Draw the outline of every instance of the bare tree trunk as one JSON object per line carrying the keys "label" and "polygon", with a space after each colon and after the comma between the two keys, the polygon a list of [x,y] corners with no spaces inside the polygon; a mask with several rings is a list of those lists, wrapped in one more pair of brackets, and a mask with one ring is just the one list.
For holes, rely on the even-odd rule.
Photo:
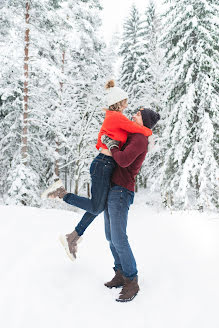
{"label": "bare tree trunk", "polygon": [[[55,164],[55,180],[58,180],[59,178],[59,161],[60,160],[56,159]],[[60,144],[58,140],[58,137],[56,137],[56,151],[59,155],[59,148]]]}
{"label": "bare tree trunk", "polygon": [[[60,176],[59,161],[60,160],[56,159],[55,166],[55,174],[56,178],[55,180],[59,178]],[[63,82],[60,82],[60,109],[62,106],[62,98],[63,86]],[[56,151],[59,156],[60,147],[59,149],[60,145],[59,139],[60,138],[56,137]],[[62,56],[62,74],[64,74],[64,70],[65,56],[65,51],[63,51]]]}
{"label": "bare tree trunk", "polygon": [[138,191],[139,180],[138,177],[136,177],[135,190],[135,192],[139,192]]}
{"label": "bare tree trunk", "polygon": [[[68,180],[67,182],[68,175],[68,171],[67,166],[65,166],[65,188],[67,191],[68,187]],[[65,158],[66,160],[66,146],[65,148]],[[67,164],[66,161],[65,159],[65,165]]]}
{"label": "bare tree trunk", "polygon": [[74,192],[77,196],[78,194],[79,184],[79,180],[78,178],[75,182],[75,185]]}
{"label": "bare tree trunk", "polygon": [[90,183],[87,183],[87,195],[89,199],[91,195],[90,194]]}
{"label": "bare tree trunk", "polygon": [[28,112],[28,79],[29,73],[29,56],[28,58],[29,52],[29,31],[30,33],[29,26],[29,13],[30,5],[28,0],[26,3],[25,23],[26,21],[25,40],[25,47],[24,51],[25,55],[24,60],[24,101],[23,118],[23,122],[22,143],[22,147],[21,151],[22,155],[22,158],[24,165],[27,165],[27,157],[28,153],[27,148],[27,136]]}

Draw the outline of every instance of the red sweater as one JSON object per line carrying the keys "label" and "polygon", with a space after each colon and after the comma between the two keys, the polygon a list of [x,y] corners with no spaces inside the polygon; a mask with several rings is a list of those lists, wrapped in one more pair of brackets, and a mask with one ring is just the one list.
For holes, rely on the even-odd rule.
{"label": "red sweater", "polygon": [[120,112],[112,111],[107,110],[106,113],[105,118],[98,135],[98,140],[96,146],[97,150],[98,148],[98,151],[101,146],[103,149],[107,149],[106,145],[101,142],[101,136],[104,134],[115,140],[119,140],[122,144],[123,145],[126,141],[129,133],[140,133],[144,135],[144,136],[148,136],[152,135],[152,131],[148,128],[144,126],[141,126],[136,123],[132,121],[131,121]]}
{"label": "red sweater", "polygon": [[145,158],[147,152],[148,144],[148,138],[140,134],[130,134],[126,143],[122,148],[121,151],[115,147],[111,149],[112,155],[114,159],[118,164],[114,170],[112,176],[111,181],[117,185],[121,186],[133,192],[135,188],[135,178],[138,173]]}

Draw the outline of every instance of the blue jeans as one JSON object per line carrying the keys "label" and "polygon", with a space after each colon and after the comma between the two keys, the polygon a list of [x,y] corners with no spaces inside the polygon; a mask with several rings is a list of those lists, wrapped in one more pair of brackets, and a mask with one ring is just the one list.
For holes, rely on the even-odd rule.
{"label": "blue jeans", "polygon": [[69,193],[64,196],[63,200],[69,204],[78,207],[87,211],[84,215],[81,220],[78,224],[75,229],[77,231],[78,235],[82,235],[91,222],[95,219],[94,218],[104,210],[106,201],[110,186],[110,180],[114,167],[115,169],[116,164],[113,158],[100,153],[92,162],[90,168],[90,172],[92,184],[91,189],[91,199],[84,197],[79,196],[72,193]]}
{"label": "blue jeans", "polygon": [[128,214],[129,207],[133,203],[134,197],[134,192],[120,186],[115,185],[110,189],[104,213],[105,228],[105,232],[106,238],[109,242],[110,247],[112,254],[114,258],[114,270],[117,271],[118,269],[122,272],[125,277],[132,279],[137,275],[137,271],[136,262],[131,249],[128,241],[128,237],[126,233]]}

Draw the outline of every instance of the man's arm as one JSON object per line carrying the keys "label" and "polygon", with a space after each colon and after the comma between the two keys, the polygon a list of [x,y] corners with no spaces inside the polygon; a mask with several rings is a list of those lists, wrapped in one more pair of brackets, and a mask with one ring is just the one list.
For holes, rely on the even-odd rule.
{"label": "man's arm", "polygon": [[112,155],[114,159],[120,167],[127,167],[133,163],[138,156],[146,150],[147,144],[147,140],[144,136],[140,135],[136,136],[136,138],[132,139],[132,141],[127,145],[125,149],[121,151],[117,148],[115,147],[111,148]]}

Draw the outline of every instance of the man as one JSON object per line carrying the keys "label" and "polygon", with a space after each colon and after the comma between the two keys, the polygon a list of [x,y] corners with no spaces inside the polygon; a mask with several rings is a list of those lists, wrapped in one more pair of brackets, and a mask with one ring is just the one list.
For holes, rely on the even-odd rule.
{"label": "man", "polygon": [[[148,146],[148,138],[140,134],[130,134],[125,145],[119,151],[118,144],[107,136],[104,136],[102,141],[106,144],[118,166],[115,169],[112,176],[112,186],[109,192],[104,214],[106,239],[109,241],[110,248],[114,259],[114,267],[115,275],[111,281],[104,284],[107,288],[117,287],[123,287],[119,296],[116,300],[120,302],[124,302],[131,301],[137,294],[139,290],[136,262],[130,246],[126,232],[129,206],[133,203],[135,183],[135,178],[141,167],[146,155]],[[159,114],[147,108],[142,108],[133,116],[133,120],[137,123],[152,129],[160,118]]]}
{"label": "man", "polygon": [[[137,273],[138,273],[135,259],[131,250],[126,233],[129,206],[133,203],[135,183],[135,178],[141,167],[146,155],[148,146],[148,138],[141,134],[134,134],[130,134],[125,145],[119,151],[118,146],[119,142],[111,139],[107,136],[102,136],[102,141],[108,148],[111,152],[114,159],[118,164],[113,173],[111,181],[112,186],[109,192],[104,214],[105,226],[105,231],[106,237],[109,242],[111,251],[114,258],[114,265],[115,275],[111,281],[104,284],[109,288],[122,286],[123,288],[117,301],[122,302],[131,301],[137,294],[139,290]],[[138,124],[152,129],[160,118],[159,114],[149,109],[142,108],[133,116],[133,120]],[[75,236],[74,233],[68,235],[67,242],[65,246],[67,252],[70,257],[72,253],[76,258],[77,246],[79,236]],[[55,191],[59,198],[63,198],[67,193],[64,188],[60,188]]]}

